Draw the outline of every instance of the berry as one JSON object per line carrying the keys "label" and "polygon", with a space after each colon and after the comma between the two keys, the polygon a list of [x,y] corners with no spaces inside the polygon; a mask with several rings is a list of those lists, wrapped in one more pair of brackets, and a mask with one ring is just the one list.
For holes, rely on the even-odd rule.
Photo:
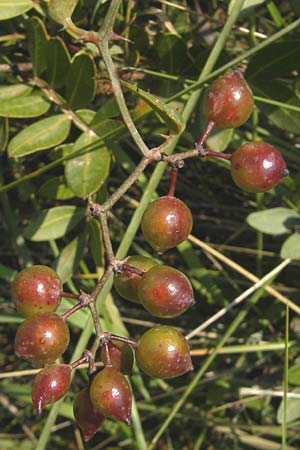
{"label": "berry", "polygon": [[[108,350],[112,367],[126,375],[131,375],[134,359],[133,351],[130,345],[121,341],[113,340],[108,343]],[[102,346],[101,353],[101,359],[104,364],[106,364],[104,348]]]}
{"label": "berry", "polygon": [[93,404],[100,413],[106,417],[123,421],[128,424],[130,423],[131,407],[131,389],[124,375],[120,372],[112,367],[107,366],[99,372],[97,374],[92,381],[90,389],[90,397]]}
{"label": "berry", "polygon": [[69,342],[69,330],[64,320],[58,315],[52,312],[47,312],[45,313],[40,313],[25,320],[20,326],[17,331],[15,339],[15,352],[17,356],[35,363],[42,364],[50,363],[54,361],[63,354],[67,347]]}
{"label": "berry", "polygon": [[55,311],[60,302],[62,287],[61,282],[56,272],[49,267],[41,265],[36,265],[25,269],[18,273],[11,285],[11,293],[12,299],[18,311],[26,317],[30,317],[35,314],[42,312]]}
{"label": "berry", "polygon": [[186,239],[192,230],[193,220],[191,212],[187,206],[180,200],[172,196],[165,196],[157,199],[150,203],[143,216],[141,223],[142,232],[146,240],[155,251],[159,252],[163,252],[178,245]]}
{"label": "berry", "polygon": [[90,397],[90,387],[84,387],[76,396],[74,400],[73,407],[73,411],[75,419],[82,431],[84,440],[87,442],[94,436],[105,419],[105,417],[100,413],[97,410],[92,403]]}
{"label": "berry", "polygon": [[136,361],[139,367],[147,374],[153,377],[163,378],[163,379],[176,377],[184,374],[189,371],[193,370],[188,343],[182,334],[174,328],[167,326],[156,326],[146,331],[140,338],[137,344],[136,351]]}
{"label": "berry", "polygon": [[40,414],[45,405],[55,402],[64,396],[69,388],[71,379],[71,366],[64,364],[57,364],[45,368],[38,373],[33,383],[32,392],[32,401],[35,408],[39,414]]}
{"label": "berry", "polygon": [[[136,303],[140,303],[137,291],[137,287],[140,281],[141,276],[132,272],[124,270],[120,273],[114,275],[114,286],[120,296],[128,300]],[[145,272],[157,264],[153,259],[139,255],[135,255],[129,257],[125,264],[127,264],[144,272]]]}
{"label": "berry", "polygon": [[144,307],[154,316],[164,318],[170,318],[175,317],[181,314],[194,304],[193,289],[187,277],[178,270],[168,266],[161,266],[159,265],[152,268],[142,277],[138,287],[138,292],[140,300]]}
{"label": "berry", "polygon": [[253,105],[254,105],[252,92],[240,71],[235,70],[216,79],[209,88],[207,95],[204,101],[204,110],[208,120],[214,122],[218,127],[225,128],[234,128],[238,127],[247,121],[253,110]]}
{"label": "berry", "polygon": [[267,191],[276,185],[280,181],[282,177],[288,175],[288,171],[284,160],[279,152],[274,147],[267,143],[259,141],[245,143],[241,146],[232,154],[231,161],[231,174],[234,182],[243,190],[254,193]]}

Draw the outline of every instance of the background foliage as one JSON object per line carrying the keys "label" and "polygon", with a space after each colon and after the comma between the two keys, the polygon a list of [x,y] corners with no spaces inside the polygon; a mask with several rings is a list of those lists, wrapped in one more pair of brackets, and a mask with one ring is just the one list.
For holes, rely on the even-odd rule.
{"label": "background foliage", "polygon": [[[132,382],[135,399],[132,427],[108,421],[89,444],[83,444],[72,416],[72,397],[88,380],[84,370],[77,371],[70,394],[40,417],[34,413],[30,398],[32,377],[19,372],[30,368],[26,362],[17,360],[13,353],[13,341],[17,326],[22,320],[10,303],[9,284],[19,269],[32,264],[44,264],[55,267],[69,291],[91,290],[103,270],[104,256],[99,223],[86,215],[86,197],[94,192],[101,204],[139,164],[140,156],[122,120],[103,62],[94,45],[75,40],[59,24],[62,12],[47,11],[47,2],[20,0],[8,3],[0,0],[0,142],[1,262],[0,269],[1,409],[0,449],[74,449],[153,448],[157,436],[159,449],[299,449],[300,400],[297,396],[300,382],[299,337],[299,309],[292,310],[287,328],[285,301],[289,299],[298,304],[300,283],[298,274],[300,253],[299,138],[300,126],[299,67],[300,62],[299,5],[296,0],[282,1],[257,0],[235,1],[126,1],[121,5],[114,31],[132,41],[111,41],[110,50],[125,93],[127,105],[139,131],[150,148],[160,145],[169,131],[181,134],[175,151],[191,149],[207,123],[202,110],[203,91],[213,77],[231,67],[242,69],[255,95],[256,108],[250,120],[240,129],[214,132],[206,143],[210,150],[231,152],[247,139],[262,139],[276,146],[286,159],[291,174],[269,193],[255,195],[244,193],[233,186],[226,161],[188,159],[179,177],[176,195],[187,203],[194,216],[193,234],[188,241],[162,256],[153,254],[142,238],[138,225],[149,200],[167,192],[169,176],[164,164],[149,167],[109,213],[110,232],[117,255],[136,254],[150,255],[185,272],[192,281],[197,302],[194,308],[172,323],[188,333],[250,287],[251,273],[260,278],[280,263],[280,257],[293,260],[273,284],[281,295],[281,302],[268,292],[261,290],[191,340],[195,372],[178,379],[164,382],[135,373]],[[102,322],[105,328],[135,338],[154,323],[171,323],[152,319],[146,311],[119,298],[109,283],[100,298]],[[61,5],[70,9],[74,23],[83,29],[98,31],[102,24],[110,1],[61,1]],[[87,313],[81,310],[69,319],[73,338],[65,360],[80,356],[93,331]],[[243,8],[226,41],[215,41],[240,2]],[[194,106],[184,131],[186,105],[191,95],[201,91],[201,96]],[[221,52],[214,66],[202,72],[209,55],[216,42]],[[284,377],[287,392],[287,360],[289,391],[297,395],[282,402]],[[64,300],[61,311],[72,303]],[[139,90],[127,83],[137,83]]]}

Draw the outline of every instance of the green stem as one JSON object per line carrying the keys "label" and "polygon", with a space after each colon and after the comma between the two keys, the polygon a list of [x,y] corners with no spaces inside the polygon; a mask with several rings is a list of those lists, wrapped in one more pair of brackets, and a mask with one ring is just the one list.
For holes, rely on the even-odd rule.
{"label": "green stem", "polygon": [[287,403],[288,399],[287,400],[288,386],[288,378],[289,356],[289,309],[286,305],[285,328],[285,343],[284,366],[284,383],[283,388],[284,392],[283,401],[283,406],[282,429],[282,450],[286,450],[287,430],[287,407],[288,407]]}

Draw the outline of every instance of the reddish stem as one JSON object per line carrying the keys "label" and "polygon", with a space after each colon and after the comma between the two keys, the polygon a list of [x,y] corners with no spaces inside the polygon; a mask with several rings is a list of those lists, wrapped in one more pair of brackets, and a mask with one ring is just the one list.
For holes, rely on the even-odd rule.
{"label": "reddish stem", "polygon": [[111,340],[114,340],[126,343],[134,347],[137,347],[137,343],[134,341],[128,338],[119,336],[117,335],[111,334]]}
{"label": "reddish stem", "polygon": [[122,271],[126,271],[124,272],[135,274],[139,276],[143,276],[145,272],[137,268],[132,266],[125,263],[122,266]]}
{"label": "reddish stem", "polygon": [[70,364],[71,368],[74,369],[83,363],[87,362],[88,361],[88,357],[85,355],[82,356],[82,357],[76,360]]}
{"label": "reddish stem", "polygon": [[205,141],[210,134],[213,129],[215,125],[215,122],[211,121],[209,121],[205,129],[199,138],[196,145],[198,148],[199,146],[201,147],[203,146]]}
{"label": "reddish stem", "polygon": [[60,295],[62,297],[76,299],[78,300],[79,298],[79,294],[75,294],[67,292],[61,292]]}
{"label": "reddish stem", "polygon": [[230,154],[215,152],[210,151],[206,151],[203,153],[204,154],[199,156],[204,157],[208,157],[219,158],[223,159],[230,160],[232,155]]}
{"label": "reddish stem", "polygon": [[103,342],[102,346],[104,351],[104,363],[105,367],[112,367],[111,359],[110,356],[109,351],[108,344],[107,342]]}
{"label": "reddish stem", "polygon": [[174,166],[172,166],[171,171],[170,179],[170,183],[168,195],[169,196],[173,197],[174,195],[175,190],[176,186],[177,177],[178,173],[178,168]]}
{"label": "reddish stem", "polygon": [[86,306],[86,305],[79,302],[72,307],[63,314],[61,316],[62,319],[65,320],[74,313],[78,310]]}

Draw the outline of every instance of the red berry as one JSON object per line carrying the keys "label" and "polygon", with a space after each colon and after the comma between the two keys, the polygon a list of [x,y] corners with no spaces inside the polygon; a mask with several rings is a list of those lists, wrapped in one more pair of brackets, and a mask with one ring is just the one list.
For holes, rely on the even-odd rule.
{"label": "red berry", "polygon": [[143,276],[138,287],[139,298],[144,307],[154,316],[164,318],[170,318],[175,317],[181,314],[194,304],[193,289],[187,277],[178,270],[168,266],[161,266],[159,265],[152,268],[145,274]]}
{"label": "red berry", "polygon": [[[140,303],[138,296],[137,289],[141,276],[132,272],[124,270],[120,273],[114,275],[114,286],[120,296],[128,300],[136,303]],[[135,256],[130,256],[126,262],[126,264],[145,272],[158,263],[150,258],[139,255],[133,255]]]}
{"label": "red berry", "polygon": [[45,368],[38,373],[33,383],[32,392],[32,401],[36,411],[40,414],[45,405],[55,402],[64,396],[68,390],[70,385],[71,377],[71,366],[64,364],[57,364]]}
{"label": "red berry", "polygon": [[[131,375],[134,361],[134,357],[132,347],[127,343],[121,341],[113,340],[108,343],[108,350],[112,367],[126,375]],[[105,356],[105,352],[102,346],[101,353],[101,359],[104,364],[106,363]]]}
{"label": "red berry", "polygon": [[83,437],[86,442],[90,440],[94,436],[105,419],[105,417],[100,413],[97,410],[92,403],[90,397],[90,387],[84,387],[76,396],[74,400],[73,407],[74,416],[77,423],[81,429],[83,434]]}
{"label": "red berry", "polygon": [[267,191],[276,185],[280,181],[282,177],[288,175],[288,171],[284,160],[279,152],[274,147],[267,143],[259,141],[245,143],[241,146],[232,154],[231,161],[231,174],[234,182],[243,190],[254,193]]}
{"label": "red berry", "polygon": [[98,411],[106,417],[126,422],[128,424],[130,423],[131,407],[131,389],[124,375],[120,372],[112,367],[105,367],[95,376],[91,384],[90,391],[90,397],[93,404]]}
{"label": "red berry", "polygon": [[46,266],[40,265],[36,265],[25,269],[18,273],[11,285],[11,293],[12,299],[18,311],[26,317],[29,317],[37,313],[42,312],[55,311],[60,302],[62,287],[61,282],[56,272],[52,269]]}
{"label": "red berry", "polygon": [[192,230],[193,220],[191,212],[187,206],[180,200],[172,196],[164,196],[155,200],[149,205],[144,214],[141,222],[141,226],[144,237],[154,250],[158,252],[163,252],[178,245],[186,239]]}
{"label": "red berry", "polygon": [[147,374],[153,377],[163,378],[163,379],[176,377],[184,374],[189,371],[193,370],[188,343],[182,334],[174,328],[167,326],[157,326],[148,330],[142,335],[137,344],[136,351],[136,361],[139,367]]}
{"label": "red berry", "polygon": [[209,88],[207,95],[204,101],[204,111],[209,121],[213,121],[218,127],[225,128],[234,128],[238,127],[247,121],[253,110],[253,105],[254,105],[252,92],[240,71],[236,70],[216,79]]}
{"label": "red berry", "polygon": [[67,347],[69,342],[69,330],[64,320],[58,315],[52,312],[48,312],[44,313],[40,313],[25,320],[20,326],[17,331],[15,339],[15,351],[16,355],[24,359],[43,365],[54,361],[63,354]]}

